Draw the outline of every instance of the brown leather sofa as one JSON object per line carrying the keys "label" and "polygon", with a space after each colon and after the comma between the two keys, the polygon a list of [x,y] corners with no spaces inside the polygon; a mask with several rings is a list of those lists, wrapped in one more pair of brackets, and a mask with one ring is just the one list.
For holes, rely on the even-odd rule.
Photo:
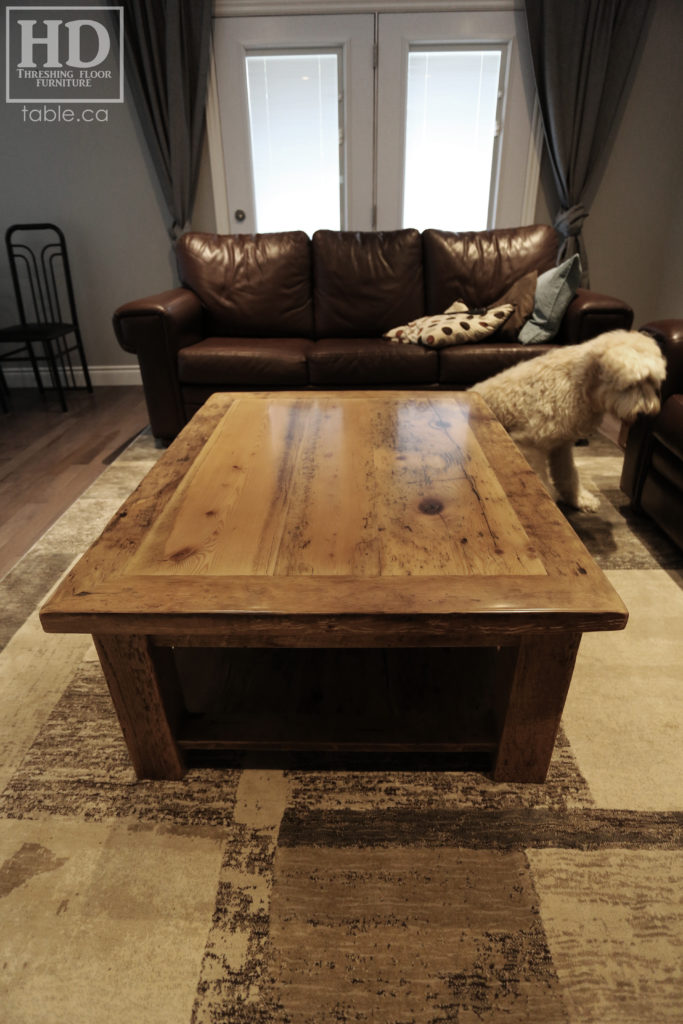
{"label": "brown leather sofa", "polygon": [[662,404],[657,417],[641,418],[629,429],[620,487],[630,498],[633,509],[651,517],[658,525],[679,547],[683,549],[683,320],[663,320],[649,323],[640,328],[643,332],[651,334],[658,342],[667,361],[667,375],[662,387]]}
{"label": "brown leather sofa", "polygon": [[576,343],[613,328],[632,326],[632,310],[620,300],[578,289],[551,344],[525,345],[498,337],[436,350],[417,344],[400,344],[382,337],[385,331],[423,316],[441,313],[458,298],[473,308],[489,307],[530,272],[542,273],[555,265],[558,237],[552,226],[535,226],[470,233],[407,229],[387,232],[316,232],[311,239],[303,232],[222,236],[187,232],[175,245],[181,287],[121,306],[114,314],[115,333],[123,349],[138,356],[152,430],[157,438],[168,443],[214,391],[320,388],[371,388],[394,387],[463,389],[523,359],[533,358],[557,344]]}

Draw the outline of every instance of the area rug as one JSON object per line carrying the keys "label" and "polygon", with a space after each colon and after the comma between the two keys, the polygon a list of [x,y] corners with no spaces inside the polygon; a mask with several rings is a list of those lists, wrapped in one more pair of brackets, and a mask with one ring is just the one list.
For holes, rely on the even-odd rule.
{"label": "area rug", "polygon": [[632,515],[618,487],[621,453],[604,438],[579,451],[578,461],[602,500],[597,515],[564,511],[623,598],[631,614],[626,632],[585,635],[546,785],[496,785],[486,772],[437,756],[240,756],[193,766],[181,782],[139,782],[133,773],[89,637],[45,635],[36,614],[47,593],[98,533],[159,455],[149,434],[141,434],[1,583],[0,730],[0,1018],[6,1024],[101,1024],[124,1021],[134,1024],[290,1024],[536,1022],[540,1024],[648,1024],[683,1021],[683,691],[683,555],[651,524]]}

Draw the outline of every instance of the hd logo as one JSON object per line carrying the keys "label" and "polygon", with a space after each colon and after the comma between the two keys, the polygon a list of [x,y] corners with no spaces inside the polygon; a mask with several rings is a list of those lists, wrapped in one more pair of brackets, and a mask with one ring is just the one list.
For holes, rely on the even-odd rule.
{"label": "hd logo", "polygon": [[110,103],[123,102],[123,7],[49,7],[7,6],[6,11],[6,101],[12,103]]}

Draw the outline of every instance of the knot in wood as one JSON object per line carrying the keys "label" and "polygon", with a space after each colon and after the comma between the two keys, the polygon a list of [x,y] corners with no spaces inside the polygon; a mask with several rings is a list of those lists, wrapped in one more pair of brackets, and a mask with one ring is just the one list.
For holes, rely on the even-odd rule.
{"label": "knot in wood", "polygon": [[439,499],[432,497],[426,497],[420,502],[418,507],[420,511],[427,515],[436,515],[443,511],[444,505]]}

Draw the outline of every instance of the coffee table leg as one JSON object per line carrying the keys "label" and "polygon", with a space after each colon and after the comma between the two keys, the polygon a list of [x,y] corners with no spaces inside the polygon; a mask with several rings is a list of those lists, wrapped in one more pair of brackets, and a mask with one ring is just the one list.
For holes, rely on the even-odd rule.
{"label": "coffee table leg", "polygon": [[110,635],[98,635],[93,638],[136,774],[138,778],[179,779],[183,777],[185,769],[181,752],[176,744],[173,727],[179,704],[179,688],[170,649],[153,647],[146,636]]}
{"label": "coffee table leg", "polygon": [[541,783],[545,780],[573,671],[581,635],[576,633],[526,637],[521,641],[514,664],[507,707],[503,710],[498,749],[493,772],[495,781]]}

